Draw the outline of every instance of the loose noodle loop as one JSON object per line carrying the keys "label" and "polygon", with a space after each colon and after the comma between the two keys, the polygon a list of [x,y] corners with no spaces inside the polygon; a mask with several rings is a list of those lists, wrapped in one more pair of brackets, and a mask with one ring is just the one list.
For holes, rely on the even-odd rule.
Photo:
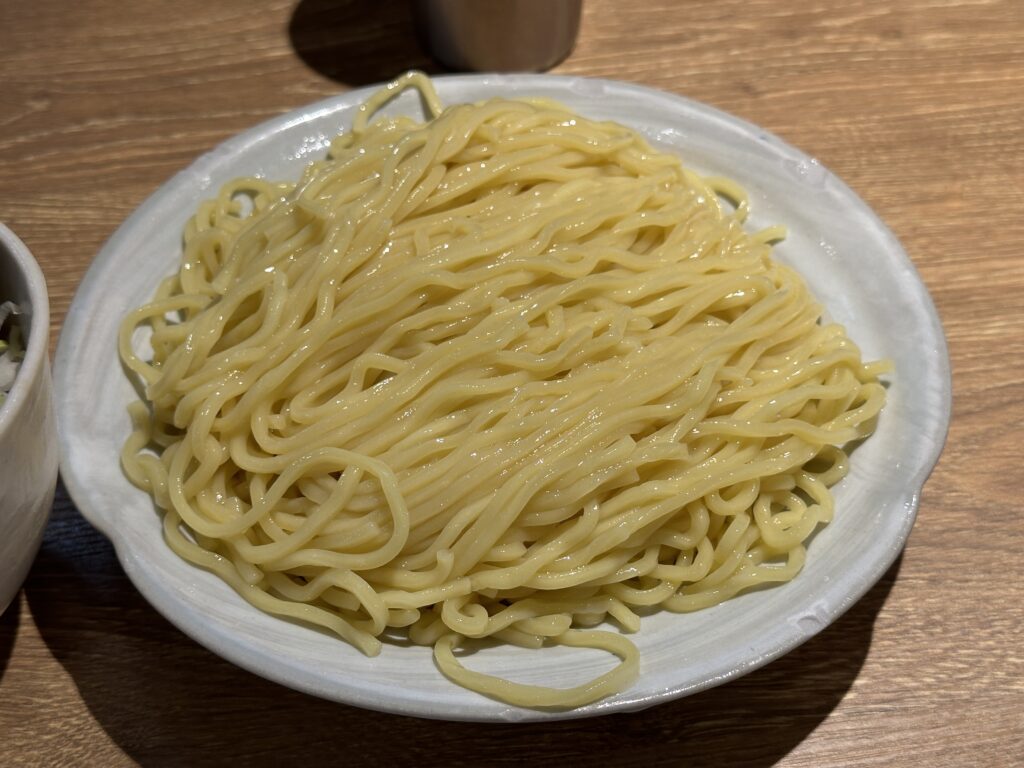
{"label": "loose noodle loop", "polygon": [[[119,339],[121,357],[145,387],[147,407],[132,406],[134,430],[122,453],[125,472],[163,508],[167,543],[182,557],[216,573],[259,609],[329,628],[367,653],[376,653],[388,628],[405,628],[412,641],[433,645],[440,670],[461,685],[521,706],[576,707],[624,689],[638,673],[637,648],[620,634],[582,630],[611,618],[628,632],[639,628],[637,609],[700,610],[759,584],[790,580],[802,567],[806,537],[834,514],[830,487],[847,472],[843,445],[868,435],[884,401],[880,364],[866,364],[841,327],[820,322],[821,311],[798,276],[769,257],[781,230],[744,231],[747,202],[734,182],[701,178],[621,125],[591,121],[550,102],[493,100],[443,109],[426,77],[412,72],[370,99],[324,160],[312,163],[297,184],[232,180],[188,222],[180,271],[163,281],[153,301],[126,316]],[[561,691],[503,681],[464,669],[451,649],[486,636],[534,649],[549,643],[605,648],[622,658],[615,670],[580,688]],[[385,102],[409,86],[422,93],[429,120],[370,119]],[[150,329],[146,350],[135,332]]]}

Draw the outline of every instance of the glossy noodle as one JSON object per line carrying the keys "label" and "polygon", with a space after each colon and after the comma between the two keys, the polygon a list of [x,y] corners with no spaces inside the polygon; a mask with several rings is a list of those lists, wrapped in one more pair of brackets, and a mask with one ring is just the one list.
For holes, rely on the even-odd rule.
{"label": "glossy noodle", "polygon": [[[868,435],[884,401],[880,364],[866,364],[842,327],[828,322],[798,275],[770,257],[782,229],[747,232],[744,191],[725,179],[702,178],[621,125],[592,121],[545,100],[497,100],[442,108],[428,79],[413,72],[371,98],[323,159],[312,163],[298,182],[234,179],[199,209],[186,228],[180,268],[121,326],[120,353],[145,395],[130,408],[135,428],[121,456],[127,476],[162,508],[166,541],[181,557],[215,573],[263,611],[329,629],[367,654],[379,653],[382,638],[399,636],[432,647],[440,671],[454,682],[511,704],[550,708],[578,707],[629,687],[641,660],[628,635],[641,627],[638,612],[655,608],[682,613],[714,605],[754,586],[790,580],[802,569],[807,537],[834,514],[830,488],[848,471],[843,446]],[[474,672],[454,652],[483,638],[535,649],[554,644],[600,648],[618,658],[608,672],[571,690],[527,685]],[[381,106],[409,86],[421,93],[427,120],[375,117]]]}

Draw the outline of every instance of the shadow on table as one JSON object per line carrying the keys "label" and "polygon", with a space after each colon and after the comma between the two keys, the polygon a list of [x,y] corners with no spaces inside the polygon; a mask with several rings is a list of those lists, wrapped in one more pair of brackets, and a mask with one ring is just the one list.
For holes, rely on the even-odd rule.
{"label": "shadow on table", "polygon": [[624,765],[766,766],[774,764],[807,737],[839,703],[856,678],[870,647],[873,623],[897,576],[899,560],[870,592],[829,628],[783,658],[729,684],[644,711],[586,720],[510,725],[437,722],[370,712],[324,701],[269,683],[214,656],[176,630],[145,602],[122,572],[110,544],[80,516],[61,485],[42,548],[24,590],[45,643],[74,680],[90,712],[125,753],[142,765],[185,764],[193,766],[219,764],[226,759],[245,765],[275,765],[285,756],[289,764],[415,765],[476,766],[555,761],[569,765]]}
{"label": "shadow on table", "polygon": [[311,68],[333,80],[350,86],[359,86],[390,80],[409,69],[418,69],[432,74],[442,70],[422,49],[417,39],[411,0],[388,1],[384,0],[300,0],[289,22],[289,37],[296,54]]}
{"label": "shadow on table", "polygon": [[19,592],[14,598],[4,613],[0,615],[0,681],[3,677],[14,645],[20,621],[21,597]]}

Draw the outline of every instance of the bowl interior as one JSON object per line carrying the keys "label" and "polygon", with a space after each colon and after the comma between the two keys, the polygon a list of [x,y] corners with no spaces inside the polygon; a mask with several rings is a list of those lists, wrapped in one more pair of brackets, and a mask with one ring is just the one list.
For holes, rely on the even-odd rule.
{"label": "bowl interior", "polygon": [[22,312],[21,323],[27,344],[24,358],[17,377],[0,411],[0,446],[3,446],[4,431],[14,418],[14,413],[22,407],[26,392],[41,375],[48,352],[49,314],[48,295],[44,277],[39,266],[25,244],[5,225],[0,224],[0,302],[10,300],[16,303]]}

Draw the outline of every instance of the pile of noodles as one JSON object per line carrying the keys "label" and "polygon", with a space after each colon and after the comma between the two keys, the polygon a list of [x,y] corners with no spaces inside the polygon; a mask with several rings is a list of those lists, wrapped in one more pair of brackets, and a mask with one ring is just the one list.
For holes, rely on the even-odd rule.
{"label": "pile of noodles", "polygon": [[[432,645],[439,670],[460,684],[513,704],[572,708],[624,689],[638,673],[638,651],[621,631],[593,628],[608,620],[627,633],[640,628],[636,608],[696,611],[763,583],[788,581],[802,568],[806,537],[834,514],[830,487],[847,472],[843,446],[868,434],[884,400],[880,364],[866,364],[841,326],[820,322],[822,312],[797,274],[770,258],[781,229],[747,233],[744,193],[727,180],[702,178],[619,124],[591,121],[551,102],[496,100],[441,109],[428,79],[412,73],[370,99],[324,160],[312,163],[297,183],[238,178],[201,206],[186,228],[181,266],[121,327],[120,354],[143,386],[146,399],[131,408],[136,429],[123,450],[124,471],[163,509],[166,540],[180,556],[214,572],[261,610],[328,628],[369,655],[398,630],[416,643]],[[570,690],[526,685],[472,672],[453,655],[453,647],[484,637],[535,649],[549,643],[606,649],[622,659],[609,673]],[[421,91],[430,119],[370,119],[382,104],[410,85]]]}

